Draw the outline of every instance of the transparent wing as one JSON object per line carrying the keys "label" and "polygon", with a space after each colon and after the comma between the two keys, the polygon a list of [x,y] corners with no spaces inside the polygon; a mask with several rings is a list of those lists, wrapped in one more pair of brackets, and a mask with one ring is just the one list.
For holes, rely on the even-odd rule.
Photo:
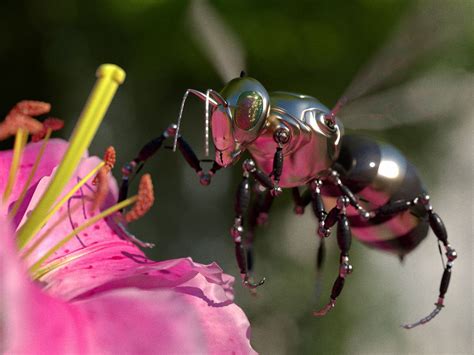
{"label": "transparent wing", "polygon": [[224,83],[226,83],[232,79],[239,76],[240,72],[245,69],[245,53],[239,40],[233,31],[229,28],[216,10],[209,4],[207,0],[194,0],[190,2],[189,15],[189,20],[192,30],[192,34],[195,38],[196,42],[201,48],[217,71]]}
{"label": "transparent wing", "polygon": [[363,98],[354,101],[350,104],[343,107],[338,115],[342,118],[345,126],[352,129],[367,129],[378,130],[440,118],[450,118],[474,110],[474,74],[463,71],[446,71],[434,72],[403,85]]}
{"label": "transparent wing", "polygon": [[[453,111],[463,110],[471,107],[474,87],[473,74],[459,69],[461,60],[453,59],[452,54],[459,58],[463,55],[470,56],[468,50],[473,31],[472,20],[474,13],[474,2],[462,0],[431,0],[429,1],[418,1],[400,23],[392,36],[387,43],[358,73],[343,95],[348,102],[338,114],[348,128],[380,129],[432,119],[442,116]],[[413,69],[419,67],[422,61],[423,65],[436,68],[416,75],[412,81],[394,87],[392,82],[403,81],[404,77],[413,75]]]}

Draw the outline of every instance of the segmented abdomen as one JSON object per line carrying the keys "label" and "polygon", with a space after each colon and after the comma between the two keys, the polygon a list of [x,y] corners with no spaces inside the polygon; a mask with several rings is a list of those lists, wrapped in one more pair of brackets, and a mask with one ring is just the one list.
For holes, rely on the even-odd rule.
{"label": "segmented abdomen", "polygon": [[[415,168],[399,151],[390,145],[379,143],[367,138],[353,135],[343,136],[341,151],[334,167],[341,175],[342,182],[352,190],[359,198],[362,206],[369,210],[374,210],[382,206],[398,200],[412,200],[425,191]],[[402,256],[414,249],[426,236],[428,231],[428,224],[425,217],[426,211],[419,206],[415,206],[406,211],[387,216],[378,216],[367,221],[362,220],[354,208],[349,207],[347,212],[352,231],[355,237],[371,247],[387,251]]]}

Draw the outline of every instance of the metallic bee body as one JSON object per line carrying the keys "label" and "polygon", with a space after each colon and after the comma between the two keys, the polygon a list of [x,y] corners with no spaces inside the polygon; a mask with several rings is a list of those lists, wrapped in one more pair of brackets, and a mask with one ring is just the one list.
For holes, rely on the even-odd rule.
{"label": "metallic bee body", "polygon": [[[333,308],[347,277],[352,271],[349,256],[353,234],[358,240],[372,248],[392,253],[402,258],[409,253],[427,236],[430,228],[444,249],[443,270],[436,307],[426,318],[403,326],[408,329],[430,321],[441,311],[450,281],[452,267],[457,255],[449,243],[446,228],[431,206],[430,198],[414,166],[394,147],[361,136],[345,135],[341,120],[352,129],[380,129],[429,120],[438,117],[451,117],[456,113],[471,109],[474,76],[454,70],[437,68],[401,85],[392,79],[404,76],[420,57],[427,56],[436,57],[449,52],[450,42],[464,38],[466,25],[472,22],[465,12],[441,1],[431,4],[421,2],[407,13],[394,35],[355,76],[344,92],[346,104],[339,101],[331,111],[314,97],[286,92],[270,92],[257,80],[244,75],[229,81],[244,65],[244,53],[237,39],[212,7],[204,1],[192,1],[190,9],[191,24],[198,43],[227,84],[220,92],[210,89],[205,92],[188,89],[183,98],[177,124],[170,125],[162,134],[145,145],[134,160],[124,166],[120,199],[127,195],[129,180],[168,138],[174,139],[173,150],[177,148],[198,176],[201,184],[208,185],[219,169],[235,166],[242,159],[242,180],[237,189],[234,206],[235,216],[230,233],[234,243],[236,259],[244,285],[253,289],[263,284],[264,280],[253,282],[253,245],[258,226],[266,223],[273,200],[286,189],[292,192],[296,213],[301,215],[309,204],[318,223],[316,233],[320,240],[317,256],[317,272],[321,271],[325,250],[325,241],[334,227],[336,240],[340,251],[338,276],[334,282],[329,302],[313,315],[322,316]],[[180,125],[186,100],[190,93],[205,102],[205,152],[209,154],[209,137],[214,142],[215,159],[199,159],[181,134]],[[212,167],[204,172],[201,162],[212,162]]]}
{"label": "metallic bee body", "polygon": [[[284,189],[292,189],[296,214],[301,214],[310,202],[319,225],[317,233],[321,239],[317,260],[319,270],[324,258],[324,240],[337,223],[337,240],[340,251],[340,269],[332,289],[329,303],[314,315],[322,316],[332,309],[343,288],[346,278],[352,271],[349,256],[353,231],[356,238],[371,247],[394,253],[402,258],[419,244],[427,235],[429,226],[445,248],[447,261],[441,283],[439,296],[434,312],[417,322],[403,326],[409,328],[425,323],[435,317],[441,310],[450,280],[452,264],[457,255],[448,242],[446,229],[438,215],[434,213],[427,194],[415,169],[400,152],[390,145],[378,143],[368,138],[343,134],[343,127],[336,115],[340,105],[330,110],[313,97],[285,92],[268,93],[260,82],[241,73],[241,77],[231,80],[220,93],[211,89],[204,93],[190,89],[184,95],[177,126],[172,125],[159,136],[145,145],[136,158],[124,167],[120,199],[126,198],[130,174],[141,169],[144,163],[158,151],[167,138],[174,137],[174,149],[178,148],[189,165],[195,170],[202,185],[209,185],[212,177],[219,169],[233,166],[247,150],[251,157],[242,163],[242,181],[238,187],[234,206],[235,217],[231,232],[235,247],[235,254],[244,285],[252,289],[264,284],[265,278],[255,283],[252,278],[254,259],[252,250],[256,227],[266,221],[273,199],[281,194]],[[215,152],[212,168],[206,173],[192,148],[181,135],[179,130],[184,104],[190,92],[206,103],[206,134],[211,129]],[[301,196],[300,187],[307,190]],[[258,195],[252,199],[252,190]]]}
{"label": "metallic bee body", "polygon": [[[273,157],[278,144],[273,137],[278,131],[283,130],[289,132],[289,141],[283,145],[283,153],[285,161],[280,179],[280,187],[287,188],[304,185],[317,177],[321,172],[330,168],[337,155],[340,141],[342,124],[336,125],[334,129],[329,128],[324,121],[324,115],[329,114],[330,110],[313,97],[283,92],[270,93],[270,109],[262,131],[258,138],[248,146],[248,150],[259,168],[268,175],[273,171]],[[308,164],[307,156],[314,157],[314,163]]]}
{"label": "metallic bee body", "polygon": [[[379,143],[368,138],[352,135],[343,136],[339,157],[333,167],[340,173],[342,182],[358,197],[361,205],[367,210],[375,210],[394,201],[409,200],[416,196],[421,196],[427,194],[415,168],[397,149],[389,145]],[[409,209],[390,216],[375,217],[367,220],[361,219],[358,213],[353,207],[349,207],[347,213],[352,232],[359,240],[371,247],[394,253],[402,258],[419,244],[428,234],[429,224],[426,218],[426,211],[418,205],[414,205]],[[335,193],[332,191],[327,191],[328,196]],[[325,202],[330,206],[330,201]]]}
{"label": "metallic bee body", "polygon": [[[337,119],[335,125],[329,127],[326,117],[332,112],[312,96],[283,92],[267,93],[261,84],[253,78],[244,77],[232,80],[221,92],[222,98],[229,103],[231,115],[222,120],[222,111],[217,110],[213,111],[211,122],[214,142],[218,142],[224,138],[218,134],[226,132],[225,140],[231,148],[226,159],[222,159],[221,151],[216,150],[216,161],[223,166],[228,166],[234,163],[246,149],[249,152],[258,169],[270,177],[274,169],[274,156],[278,146],[282,146],[283,164],[278,184],[282,188],[292,188],[304,186],[314,180],[326,178],[329,168],[339,173],[342,183],[357,195],[361,207],[367,211],[373,211],[393,201],[408,200],[426,194],[415,168],[395,147],[355,135],[343,136],[343,127],[341,121]],[[411,208],[389,216],[379,216],[368,219],[361,217],[359,211],[353,206],[347,206],[347,216],[354,236],[367,245],[403,256],[415,248],[428,233],[429,225],[426,219],[426,210],[415,204]],[[333,184],[323,184],[321,191],[322,198],[327,209],[333,208],[340,193]],[[277,142],[276,134],[283,131],[287,133],[288,140],[283,144]],[[249,109],[249,101],[263,106],[253,111]],[[250,138],[242,133],[244,127],[254,130]],[[243,105],[242,97],[251,98]]]}
{"label": "metallic bee body", "polygon": [[[287,188],[303,185],[318,177],[319,173],[330,168],[336,157],[340,141],[342,124],[340,122],[333,128],[328,128],[323,117],[331,111],[313,97],[283,92],[267,93],[263,86],[253,78],[244,77],[232,80],[221,92],[222,98],[228,103],[230,115],[222,113],[226,111],[217,109],[212,114],[211,123],[214,142],[216,149],[216,161],[223,166],[227,166],[235,162],[244,150],[248,150],[260,170],[269,175],[273,169],[273,158],[278,144],[274,138],[277,132],[285,132],[288,136],[288,140],[283,146],[282,152],[285,158],[285,162],[280,179],[280,187]],[[225,147],[221,144],[223,140],[228,143]],[[311,157],[312,163],[308,165],[308,157]],[[255,108],[253,112],[251,102]]]}

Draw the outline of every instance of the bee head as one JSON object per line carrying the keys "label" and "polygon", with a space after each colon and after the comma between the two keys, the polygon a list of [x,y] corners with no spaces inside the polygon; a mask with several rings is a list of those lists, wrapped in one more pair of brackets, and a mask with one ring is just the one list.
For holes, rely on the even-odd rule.
{"label": "bee head", "polygon": [[223,166],[227,166],[237,161],[241,153],[245,150],[246,146],[255,140],[258,136],[263,126],[269,110],[269,94],[260,82],[250,77],[245,76],[241,76],[230,81],[222,90],[220,94],[226,102],[227,107],[221,106],[217,106],[212,114],[211,125],[213,139],[216,150],[216,161]]}

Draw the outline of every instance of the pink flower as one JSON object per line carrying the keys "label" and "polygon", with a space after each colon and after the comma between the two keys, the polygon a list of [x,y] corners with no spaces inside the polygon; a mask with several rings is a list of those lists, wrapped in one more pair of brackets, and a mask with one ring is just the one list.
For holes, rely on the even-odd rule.
{"label": "pink flower", "polygon": [[[74,146],[74,137],[69,143],[58,139],[47,141],[42,159],[37,160],[43,141],[29,144],[24,147],[12,187],[9,173],[16,163],[15,151],[0,151],[0,195],[4,201],[0,205],[0,263],[2,304],[0,309],[2,338],[0,350],[10,353],[44,353],[53,354],[76,353],[87,354],[110,353],[139,353],[178,354],[182,353],[243,354],[254,353],[249,341],[249,323],[241,309],[233,303],[232,276],[225,275],[217,264],[201,265],[188,258],[156,262],[152,261],[135,245],[117,221],[121,221],[119,212],[110,213],[103,218],[99,218],[114,205],[117,199],[117,184],[112,177],[108,177],[108,191],[101,209],[95,208],[96,188],[92,183],[93,177],[82,179],[104,165],[98,157],[87,157],[83,151],[72,175],[53,202],[73,189],[78,188],[57,210],[50,204],[46,212],[55,211],[50,216],[40,211],[62,165],[70,163],[68,153]],[[31,224],[35,217],[42,221],[39,227]],[[36,172],[30,177],[30,172],[38,160]]]}

